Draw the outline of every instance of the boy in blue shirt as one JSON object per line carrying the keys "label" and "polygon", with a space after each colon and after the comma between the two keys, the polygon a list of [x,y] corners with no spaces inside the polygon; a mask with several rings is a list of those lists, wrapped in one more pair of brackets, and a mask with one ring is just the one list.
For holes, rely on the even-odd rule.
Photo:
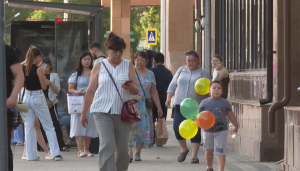
{"label": "boy in blue shirt", "polygon": [[238,125],[237,120],[232,110],[230,103],[225,99],[221,98],[222,92],[223,94],[222,87],[222,83],[219,81],[212,81],[210,87],[210,96],[212,97],[206,99],[202,101],[199,107],[200,112],[205,111],[209,111],[213,113],[215,117],[215,123],[213,127],[204,131],[203,137],[204,139],[204,143],[205,155],[207,167],[207,171],[213,171],[212,164],[214,155],[217,155],[217,158],[219,167],[219,171],[224,171],[225,164],[226,160],[226,152],[228,129],[228,125],[226,115],[235,128],[234,127],[233,133],[236,134],[238,130]]}

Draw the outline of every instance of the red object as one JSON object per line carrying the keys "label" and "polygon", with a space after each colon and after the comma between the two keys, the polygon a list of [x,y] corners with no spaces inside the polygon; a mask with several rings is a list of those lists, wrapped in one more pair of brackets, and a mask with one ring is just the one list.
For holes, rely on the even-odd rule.
{"label": "red object", "polygon": [[58,23],[60,23],[62,20],[59,18],[57,18],[56,21]]}
{"label": "red object", "polygon": [[131,80],[126,81],[124,84],[127,85],[129,85],[127,84],[134,82]]}
{"label": "red object", "polygon": [[132,99],[132,100],[125,101],[123,104],[121,111],[121,120],[124,121],[141,121],[140,113],[139,113],[138,109],[135,104],[138,102],[136,99]]}
{"label": "red object", "polygon": [[199,127],[203,129],[209,129],[214,126],[215,122],[215,116],[213,115],[214,114],[208,111],[204,111],[200,113],[197,117],[196,122],[198,126]]}
{"label": "red object", "polygon": [[26,19],[26,21],[39,21],[39,19]]}

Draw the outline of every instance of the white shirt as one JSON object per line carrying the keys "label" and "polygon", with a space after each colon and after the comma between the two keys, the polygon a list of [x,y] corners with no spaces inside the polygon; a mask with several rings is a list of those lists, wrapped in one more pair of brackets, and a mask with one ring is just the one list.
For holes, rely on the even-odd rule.
{"label": "white shirt", "polygon": [[[90,109],[91,113],[108,113],[111,109],[111,114],[120,114],[123,103],[124,102],[130,99],[131,99],[131,95],[128,90],[124,90],[121,85],[126,81],[129,80],[129,67],[130,62],[131,61],[122,59],[122,61],[118,66],[114,67],[106,60],[108,59],[104,59],[101,63],[101,65],[98,78],[98,87],[95,93],[94,99]],[[122,97],[122,101],[119,96],[115,86],[114,85],[111,79],[104,66],[103,67],[103,63],[104,63],[111,74],[113,78]]]}
{"label": "white shirt", "polygon": [[196,81],[201,78],[206,78],[210,80],[211,79],[209,73],[205,70],[201,68],[199,68],[191,72],[186,66],[183,66],[178,69],[173,78],[168,88],[167,92],[173,93],[174,95],[174,105],[179,105],[186,98],[190,98],[195,99],[200,105],[200,102],[207,96],[200,96],[196,94],[194,87]]}

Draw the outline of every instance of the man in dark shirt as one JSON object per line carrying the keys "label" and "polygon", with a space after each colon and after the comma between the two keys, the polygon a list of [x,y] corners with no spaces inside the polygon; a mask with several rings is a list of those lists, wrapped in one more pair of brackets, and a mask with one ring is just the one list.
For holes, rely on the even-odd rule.
{"label": "man in dark shirt", "polygon": [[[164,64],[164,55],[161,53],[157,53],[153,58],[153,63],[154,67],[150,69],[154,72],[156,83],[156,87],[158,92],[162,110],[163,110],[163,116],[166,120],[167,114],[167,108],[165,105],[166,100],[167,96],[167,90],[169,85],[172,80],[173,76],[170,70],[165,67]],[[157,119],[158,118],[157,109],[155,106],[152,111],[153,111],[153,121],[155,122]]]}
{"label": "man in dark shirt", "polygon": [[21,65],[19,59],[19,57],[14,48],[6,45],[5,47],[6,55],[6,77],[7,97],[7,121],[8,141],[8,165],[9,171],[13,171],[13,156],[12,151],[10,147],[11,136],[12,134],[11,133],[13,129],[13,125],[14,113],[8,110],[11,109],[15,109],[18,98],[18,94],[22,88],[24,83],[24,76]]}

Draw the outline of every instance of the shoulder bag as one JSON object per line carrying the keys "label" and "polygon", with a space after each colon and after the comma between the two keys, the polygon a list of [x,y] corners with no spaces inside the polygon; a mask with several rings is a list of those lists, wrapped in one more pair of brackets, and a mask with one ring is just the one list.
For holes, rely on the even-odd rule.
{"label": "shoulder bag", "polygon": [[132,99],[124,102],[121,95],[113,78],[111,74],[108,70],[106,66],[102,60],[102,63],[110,77],[117,91],[120,98],[123,103],[123,105],[121,111],[121,120],[124,121],[141,121],[141,119],[138,109],[137,111],[136,103],[139,101],[135,99]]}
{"label": "shoulder bag", "polygon": [[154,106],[154,104],[151,98],[152,97],[148,98],[147,97],[142,84],[140,80],[140,78],[135,68],[134,69],[138,78],[138,80],[141,86],[143,93],[145,97],[146,108],[148,109],[152,109]]}

